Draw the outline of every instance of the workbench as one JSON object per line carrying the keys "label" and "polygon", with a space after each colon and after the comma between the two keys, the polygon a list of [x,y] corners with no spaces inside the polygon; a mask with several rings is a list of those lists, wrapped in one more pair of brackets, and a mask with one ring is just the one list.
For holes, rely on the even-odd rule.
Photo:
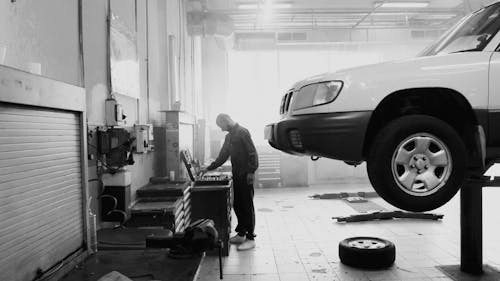
{"label": "workbench", "polygon": [[[232,187],[232,181],[230,181],[224,185],[199,185],[195,182],[193,187],[191,189],[191,221],[195,221],[199,219],[210,219],[214,221],[219,237],[223,243],[222,256],[229,256],[229,238],[231,230],[231,225]],[[218,251],[209,251],[206,255],[218,255]]]}

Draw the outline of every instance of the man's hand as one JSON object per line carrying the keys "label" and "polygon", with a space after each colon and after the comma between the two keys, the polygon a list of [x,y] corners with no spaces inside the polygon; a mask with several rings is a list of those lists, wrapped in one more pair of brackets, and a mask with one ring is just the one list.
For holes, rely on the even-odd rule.
{"label": "man's hand", "polygon": [[248,173],[247,176],[247,184],[249,185],[253,185],[254,183],[255,174],[253,173]]}
{"label": "man's hand", "polygon": [[206,167],[201,167],[199,172],[199,176],[201,176],[208,172],[208,171]]}

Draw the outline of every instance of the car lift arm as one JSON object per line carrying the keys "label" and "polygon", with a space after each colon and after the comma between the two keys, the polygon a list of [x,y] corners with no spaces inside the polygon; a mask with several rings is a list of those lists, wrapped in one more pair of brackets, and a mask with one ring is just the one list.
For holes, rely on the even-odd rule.
{"label": "car lift arm", "polygon": [[442,219],[444,215],[440,214],[424,213],[417,213],[398,211],[388,211],[386,212],[377,212],[366,214],[353,215],[349,216],[339,217],[332,217],[332,219],[336,219],[338,223],[339,222],[356,222],[376,220],[388,220],[398,218],[421,219],[437,220]]}

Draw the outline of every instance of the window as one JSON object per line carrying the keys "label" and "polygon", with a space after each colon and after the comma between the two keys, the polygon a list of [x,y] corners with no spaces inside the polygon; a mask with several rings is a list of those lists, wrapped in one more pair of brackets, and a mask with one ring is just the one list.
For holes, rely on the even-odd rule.
{"label": "window", "polygon": [[461,21],[428,49],[421,54],[424,56],[428,56],[440,54],[446,54],[459,52],[482,51],[496,34],[500,28],[500,3],[491,5],[467,17]]}

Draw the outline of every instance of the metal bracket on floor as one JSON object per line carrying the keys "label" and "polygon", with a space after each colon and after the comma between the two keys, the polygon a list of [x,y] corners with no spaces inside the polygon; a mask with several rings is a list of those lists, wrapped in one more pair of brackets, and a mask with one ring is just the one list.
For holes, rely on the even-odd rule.
{"label": "metal bracket on floor", "polygon": [[350,197],[355,197],[372,198],[379,197],[377,193],[375,192],[359,192],[351,193],[345,192],[342,192],[338,193],[333,193],[317,194],[309,196],[309,198],[316,199],[342,199]]}
{"label": "metal bracket on floor", "polygon": [[388,211],[386,212],[377,212],[366,214],[361,214],[342,217],[334,217],[331,219],[335,219],[339,222],[356,222],[376,220],[388,220],[397,218],[422,219],[437,220],[442,219],[444,215],[440,214],[424,213],[416,213],[400,211]]}
{"label": "metal bracket on floor", "polygon": [[460,216],[461,238],[461,262],[460,267],[461,271],[471,274],[483,274],[483,246],[482,215],[482,187],[500,187],[500,177],[492,177],[482,176],[480,177],[467,179],[461,189],[460,194]]}

